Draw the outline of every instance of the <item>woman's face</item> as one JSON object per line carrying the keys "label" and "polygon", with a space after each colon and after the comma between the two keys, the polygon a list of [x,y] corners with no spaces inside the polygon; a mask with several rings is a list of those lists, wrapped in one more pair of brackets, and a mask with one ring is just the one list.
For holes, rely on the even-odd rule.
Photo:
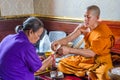
{"label": "woman's face", "polygon": [[39,40],[41,35],[43,32],[44,28],[41,28],[35,32],[31,31],[30,32],[29,38],[30,42],[34,44]]}

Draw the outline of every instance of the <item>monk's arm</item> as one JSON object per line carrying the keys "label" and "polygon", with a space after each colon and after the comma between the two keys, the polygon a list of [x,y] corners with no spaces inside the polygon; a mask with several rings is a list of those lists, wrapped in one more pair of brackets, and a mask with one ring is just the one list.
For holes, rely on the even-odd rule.
{"label": "monk's arm", "polygon": [[63,44],[67,44],[67,43],[72,41],[78,37],[81,33],[79,26],[75,29],[75,30],[66,37],[60,40],[59,41]]}
{"label": "monk's arm", "polygon": [[55,51],[56,51],[56,47],[59,45],[63,45],[61,46],[69,44],[67,43],[70,42],[77,38],[81,33],[79,26],[75,29],[75,30],[66,37],[59,40],[53,42],[51,46],[51,48]]}
{"label": "monk's arm", "polygon": [[93,57],[97,54],[96,53],[89,49],[79,49],[69,48],[70,53],[69,51],[69,53],[76,54],[86,57]]}

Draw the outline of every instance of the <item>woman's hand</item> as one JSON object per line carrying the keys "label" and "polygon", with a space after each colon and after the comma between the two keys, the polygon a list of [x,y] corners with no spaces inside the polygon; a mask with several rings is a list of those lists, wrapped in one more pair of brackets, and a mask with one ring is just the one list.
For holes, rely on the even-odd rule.
{"label": "woman's hand", "polygon": [[42,61],[42,66],[38,69],[40,70],[35,71],[38,72],[46,70],[46,68],[47,68],[52,64],[54,59],[52,55],[49,56],[49,57]]}
{"label": "woman's hand", "polygon": [[39,56],[39,57],[41,61],[45,60],[45,57],[43,56]]}

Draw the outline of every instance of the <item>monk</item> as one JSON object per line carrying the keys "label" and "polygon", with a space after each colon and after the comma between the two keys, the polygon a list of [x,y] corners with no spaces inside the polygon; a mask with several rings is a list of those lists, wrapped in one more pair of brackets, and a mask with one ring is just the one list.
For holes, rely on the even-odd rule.
{"label": "monk", "polygon": [[[60,61],[58,65],[58,69],[64,73],[69,74],[73,74],[77,76],[82,77],[86,75],[86,72],[89,75],[88,71],[94,73],[94,76],[92,80],[110,80],[109,76],[108,75],[108,70],[113,67],[111,57],[110,50],[114,43],[114,38],[113,34],[106,24],[104,24],[99,21],[100,11],[99,7],[95,5],[90,5],[92,6],[88,6],[84,15],[84,23],[80,25],[70,34],[66,37],[60,40],[56,41],[52,43],[52,48],[55,52],[57,49],[57,52],[64,55],[69,54],[74,54],[76,55],[65,58]],[[84,39],[85,43],[85,47],[84,49],[76,48],[67,47],[68,42],[70,42],[77,38],[77,37],[82,34],[85,36]],[[61,46],[58,50],[57,47],[58,45],[62,45]]]}

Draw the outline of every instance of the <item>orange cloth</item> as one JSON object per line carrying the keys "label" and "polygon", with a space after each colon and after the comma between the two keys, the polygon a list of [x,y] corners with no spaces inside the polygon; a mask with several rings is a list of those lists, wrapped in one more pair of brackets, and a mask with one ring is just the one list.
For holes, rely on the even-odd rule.
{"label": "orange cloth", "polygon": [[114,38],[112,33],[108,27],[107,25],[100,23],[96,28],[89,33],[89,35],[85,36],[85,47],[86,49],[90,49],[94,51],[96,54],[97,55],[93,58],[87,58],[79,55],[73,56],[68,57],[61,60],[58,65],[58,69],[64,73],[71,74],[75,74],[77,76],[84,76],[86,71],[89,71],[90,70],[95,72],[98,78],[98,80],[103,80],[103,75],[106,79],[107,80],[109,78],[107,74],[107,72],[111,67],[112,69],[112,64],[110,50],[113,45],[114,41]]}

